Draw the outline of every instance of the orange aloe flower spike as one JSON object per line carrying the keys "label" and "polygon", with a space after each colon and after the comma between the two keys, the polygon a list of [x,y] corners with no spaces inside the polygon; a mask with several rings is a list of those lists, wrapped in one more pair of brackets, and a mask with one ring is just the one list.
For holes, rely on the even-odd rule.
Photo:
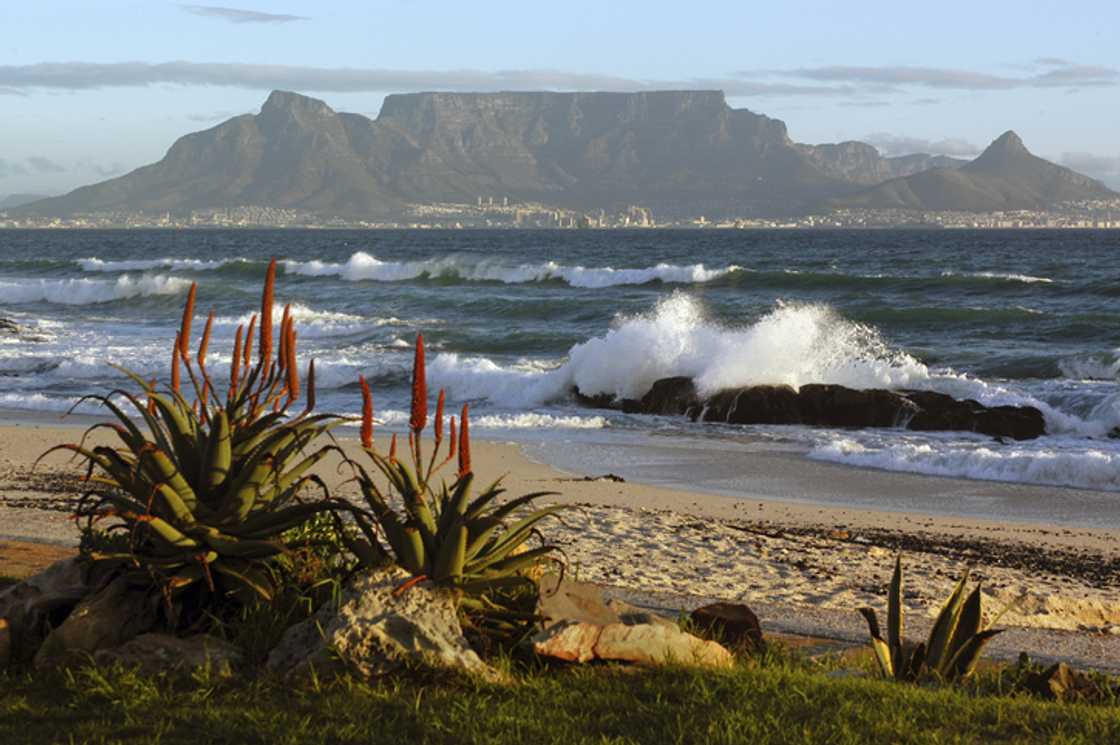
{"label": "orange aloe flower spike", "polygon": [[397,435],[394,433],[391,438],[389,454],[389,460],[392,464],[396,462],[397,444]]}
{"label": "orange aloe flower spike", "polygon": [[449,461],[456,456],[457,447],[456,418],[452,415],[449,422],[449,450],[447,460]]}
{"label": "orange aloe flower spike", "polygon": [[460,419],[459,446],[459,476],[462,477],[472,472],[471,463],[469,432],[469,405],[464,404],[462,410]]}
{"label": "orange aloe flower spike", "polygon": [[372,395],[367,382],[364,376],[359,376],[359,380],[362,392],[363,403],[361,429],[361,442],[363,447],[368,449],[373,447],[373,408]]}
{"label": "orange aloe flower spike", "polygon": [[181,335],[177,332],[172,351],[171,366],[171,387],[173,392],[179,393],[181,380],[180,364],[181,348]]}
{"label": "orange aloe flower spike", "polygon": [[307,402],[305,412],[309,413],[316,407],[316,392],[315,369],[315,359],[310,359],[307,377]]}
{"label": "orange aloe flower spike", "polygon": [[252,354],[254,331],[257,321],[257,315],[253,314],[250,319],[248,330],[245,339],[243,350],[243,363],[246,368],[250,367],[250,362]]}
{"label": "orange aloe flower spike", "polygon": [[412,391],[410,425],[411,430],[417,433],[422,431],[426,425],[427,415],[427,400],[425,362],[423,335],[419,333],[416,343],[412,381]]}
{"label": "orange aloe flower spike", "polygon": [[197,360],[200,367],[204,367],[214,318],[214,311],[211,309],[208,315],[203,334],[198,349]]}
{"label": "orange aloe flower spike", "polygon": [[197,290],[197,282],[192,282],[182,316],[178,346],[182,357],[184,361],[189,360],[190,354],[190,336]]}
{"label": "orange aloe flower spike", "polygon": [[287,357],[287,384],[289,395],[289,402],[298,399],[300,395],[300,384],[299,373],[296,361],[296,333],[291,322],[288,326],[287,340],[285,345]]}
{"label": "orange aloe flower spike", "polygon": [[242,345],[244,327],[240,324],[236,330],[233,354],[231,360],[230,383],[230,390],[231,396],[237,388],[239,381],[239,374],[241,365]]}
{"label": "orange aloe flower spike", "polygon": [[276,260],[274,257],[270,262],[266,275],[265,284],[262,297],[260,325],[260,340],[258,352],[258,358],[262,370],[266,368],[271,360],[273,341],[272,332],[273,328],[272,317],[274,298],[276,267]]}
{"label": "orange aloe flower spike", "polygon": [[442,440],[443,432],[443,425],[445,401],[445,390],[441,388],[438,394],[435,418],[434,429],[435,446],[437,450]]}

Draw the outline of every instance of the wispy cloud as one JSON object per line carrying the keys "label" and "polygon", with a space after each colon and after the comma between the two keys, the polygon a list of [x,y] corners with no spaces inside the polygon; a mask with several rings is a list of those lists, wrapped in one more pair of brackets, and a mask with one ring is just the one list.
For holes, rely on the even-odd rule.
{"label": "wispy cloud", "polygon": [[180,7],[185,11],[195,15],[214,18],[237,24],[258,23],[275,24],[306,20],[310,19],[306,17],[286,14],[278,14],[226,7],[190,4],[181,4]]}
{"label": "wispy cloud", "polygon": [[898,135],[882,132],[876,132],[863,137],[864,141],[874,146],[884,157],[892,157],[917,153],[924,153],[957,157],[975,157],[982,149],[962,139],[956,138],[945,138],[938,140],[932,140]]}
{"label": "wispy cloud", "polygon": [[0,66],[0,86],[21,90],[79,90],[164,84],[235,87],[258,90],[285,89],[320,92],[384,92],[430,90],[573,90],[634,91],[666,89],[718,89],[733,97],[774,96],[853,96],[858,92],[849,86],[747,80],[738,77],[653,80],[555,70],[402,70],[386,68],[333,68],[235,63],[200,63],[176,61],[163,63],[128,62],[110,63],[66,62]]}
{"label": "wispy cloud", "polygon": [[1110,67],[1074,64],[1050,57],[1050,64],[1054,69],[1026,76],[1009,76],[964,69],[910,66],[851,66],[841,65],[764,71],[771,75],[816,82],[882,86],[984,91],[1026,88],[1112,86],[1120,84],[1120,70]]}
{"label": "wispy cloud", "polygon": [[1060,162],[1067,167],[1105,182],[1116,188],[1120,188],[1120,156],[1110,156],[1098,155],[1085,152],[1068,152],[1062,154]]}
{"label": "wispy cloud", "polygon": [[27,174],[27,169],[21,162],[4,158],[0,158],[0,179]]}
{"label": "wispy cloud", "polygon": [[68,169],[58,163],[44,156],[29,156],[26,160],[31,169],[38,173],[59,173],[64,172]]}

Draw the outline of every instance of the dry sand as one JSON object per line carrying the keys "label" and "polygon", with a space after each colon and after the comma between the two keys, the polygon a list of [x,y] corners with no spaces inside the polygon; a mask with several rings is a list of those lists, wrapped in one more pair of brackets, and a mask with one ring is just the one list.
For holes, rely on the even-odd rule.
{"label": "dry sand", "polygon": [[[484,474],[508,474],[504,485],[514,494],[547,489],[562,493],[555,499],[574,505],[546,534],[563,547],[571,571],[634,601],[668,610],[686,609],[714,599],[745,602],[755,608],[767,628],[856,640],[866,632],[854,609],[866,605],[881,609],[895,554],[902,549],[912,632],[920,634],[967,565],[983,584],[990,611],[1010,606],[1000,625],[1016,628],[995,640],[994,653],[1010,658],[1023,648],[1040,658],[1063,658],[1103,668],[1120,669],[1120,538],[1115,531],[992,521],[714,495],[565,473],[527,458],[516,443],[474,442],[474,470]],[[49,446],[81,436],[78,428],[31,422],[0,426],[0,538],[73,545],[77,534],[68,516],[80,488],[80,468],[60,452],[31,472],[31,462]],[[824,470],[864,484],[866,494],[874,494],[882,474],[826,465]],[[919,489],[939,479],[908,476]],[[340,481],[332,465],[322,474]]]}

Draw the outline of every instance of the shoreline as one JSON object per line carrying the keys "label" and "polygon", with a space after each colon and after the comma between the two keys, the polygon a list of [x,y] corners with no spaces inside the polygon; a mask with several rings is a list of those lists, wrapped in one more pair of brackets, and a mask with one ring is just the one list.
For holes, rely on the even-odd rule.
{"label": "shoreline", "polygon": [[[905,602],[915,631],[925,628],[967,565],[974,581],[982,581],[989,616],[1012,604],[1000,626],[1019,627],[999,637],[992,653],[1011,658],[1025,648],[1035,657],[1076,660],[1096,666],[1120,669],[1120,533],[1106,529],[1023,523],[844,506],[800,503],[748,495],[734,497],[603,478],[604,474],[557,468],[531,459],[520,443],[480,439],[472,443],[475,469],[486,476],[508,474],[503,482],[510,495],[544,490],[560,492],[554,500],[574,506],[544,528],[549,540],[561,544],[573,575],[604,585],[608,591],[656,607],[681,609],[716,600],[744,602],[754,608],[769,629],[862,642],[866,629],[853,610],[863,606],[882,608],[895,554],[901,550],[906,578]],[[0,424],[0,541],[20,540],[74,546],[78,535],[68,515],[78,491],[79,470],[60,452],[29,473],[30,464],[46,447],[80,436],[81,428],[56,422]],[[818,492],[861,485],[873,494],[879,480],[869,472],[822,463],[846,474],[847,486],[832,478],[817,485]],[[341,497],[354,498],[353,486],[339,488],[338,462],[330,457],[319,470]],[[778,484],[784,477],[780,470],[756,476]],[[347,452],[357,449],[353,438],[339,438]],[[937,479],[906,474],[906,482]],[[378,431],[379,444],[384,445],[385,429]]]}

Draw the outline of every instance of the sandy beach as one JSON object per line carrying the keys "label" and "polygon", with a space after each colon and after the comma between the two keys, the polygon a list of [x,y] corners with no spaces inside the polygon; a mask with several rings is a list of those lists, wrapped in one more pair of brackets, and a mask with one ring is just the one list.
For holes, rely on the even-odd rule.
{"label": "sandy beach", "polygon": [[[983,585],[990,612],[1009,607],[1000,624],[1012,629],[995,640],[993,654],[1010,659],[1023,649],[1040,658],[1062,658],[1103,668],[1120,669],[1120,535],[1110,529],[1033,522],[1009,508],[1007,521],[920,512],[923,503],[942,513],[947,500],[999,500],[1026,505],[1060,491],[1063,499],[1103,500],[1112,495],[871,471],[806,461],[793,455],[759,453],[743,455],[739,466],[757,475],[738,497],[602,477],[606,474],[563,471],[538,461],[542,447],[478,439],[473,452],[476,473],[507,475],[504,483],[512,494],[549,489],[574,508],[548,527],[548,537],[563,546],[571,571],[581,579],[598,582],[632,601],[673,612],[716,599],[744,602],[754,608],[768,629],[857,641],[866,631],[854,609],[866,605],[881,608],[895,553],[903,551],[911,634],[921,633],[966,565]],[[16,540],[73,545],[77,534],[68,516],[81,489],[79,468],[59,452],[31,471],[31,464],[48,446],[80,438],[81,427],[49,417],[0,425],[0,542]],[[876,495],[909,495],[914,509],[888,511],[865,506]],[[325,464],[321,474],[336,484],[342,480],[335,462]],[[838,503],[849,492],[863,499]]]}

